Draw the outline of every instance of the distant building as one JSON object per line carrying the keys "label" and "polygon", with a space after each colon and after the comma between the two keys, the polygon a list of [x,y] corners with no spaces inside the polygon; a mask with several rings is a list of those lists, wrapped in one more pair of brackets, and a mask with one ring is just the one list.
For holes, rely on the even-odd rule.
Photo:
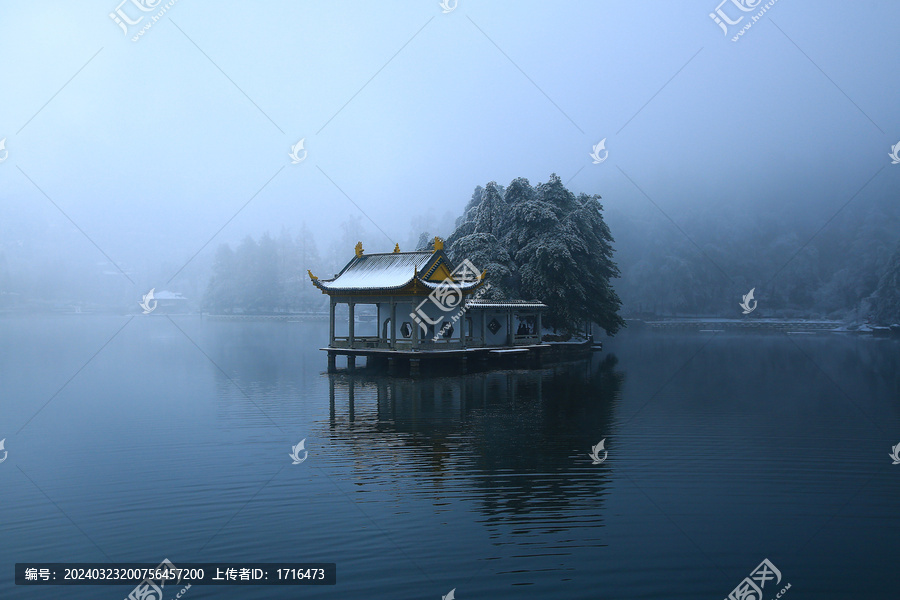
{"label": "distant building", "polygon": [[188,312],[188,299],[178,292],[173,292],[165,290],[155,291],[153,298],[157,303],[157,307],[154,311],[160,314],[171,314]]}
{"label": "distant building", "polygon": [[[392,253],[365,254],[361,243],[357,243],[355,255],[333,279],[323,280],[309,273],[312,283],[329,297],[329,356],[331,365],[334,354],[373,356],[380,352],[403,353],[531,346],[541,344],[541,313],[547,307],[538,301],[486,301],[478,298],[488,285],[485,272],[479,272],[468,260],[454,265],[443,250],[443,241],[436,237],[433,251],[401,252],[397,245]],[[356,330],[357,307],[361,305],[375,305],[375,331],[360,336]],[[343,303],[348,306],[347,335],[336,335],[335,308]]]}

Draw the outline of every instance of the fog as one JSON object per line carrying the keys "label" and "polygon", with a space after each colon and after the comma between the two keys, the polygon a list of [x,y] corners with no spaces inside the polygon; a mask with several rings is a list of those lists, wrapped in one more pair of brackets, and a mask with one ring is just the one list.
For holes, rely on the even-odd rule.
{"label": "fog", "polygon": [[[867,293],[900,236],[899,169],[887,155],[900,138],[900,55],[895,51],[900,5],[886,0],[864,4],[776,2],[734,43],[740,25],[729,26],[727,35],[710,19],[716,0],[670,2],[473,2],[462,0],[448,13],[431,0],[419,2],[174,3],[136,42],[131,39],[158,12],[141,12],[129,1],[120,10],[142,23],[122,29],[109,16],[116,2],[3,3],[0,11],[0,133],[9,156],[0,164],[0,287],[18,306],[132,305],[152,287],[174,290],[200,300],[218,247],[271,233],[310,231],[327,272],[340,254],[350,259],[357,236],[368,251],[411,250],[422,232],[448,237],[476,186],[524,177],[537,184],[556,173],[573,193],[600,194],[623,274],[618,283],[626,310],[666,292],[635,287],[632,282],[666,272],[665,248],[684,243],[694,261],[709,262],[729,286],[764,286],[817,242],[832,246],[879,240],[879,246],[859,251],[873,260],[872,273],[846,301],[823,305],[822,314],[848,309]],[[835,284],[837,274],[815,264],[817,289]],[[589,153],[604,138],[609,159],[595,165]],[[721,9],[748,22],[757,11],[742,13],[729,2]],[[302,138],[305,159],[292,165],[291,150]],[[664,250],[647,255],[647,243],[655,239]],[[696,311],[716,312],[717,308],[686,301]]]}

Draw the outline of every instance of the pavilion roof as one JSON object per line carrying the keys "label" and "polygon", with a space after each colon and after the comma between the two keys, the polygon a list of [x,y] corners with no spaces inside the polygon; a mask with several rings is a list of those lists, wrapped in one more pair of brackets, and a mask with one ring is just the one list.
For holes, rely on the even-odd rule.
{"label": "pavilion roof", "polygon": [[532,301],[520,300],[495,300],[473,299],[467,299],[465,305],[467,309],[484,309],[505,308],[536,309],[540,310],[548,308],[544,303],[536,300]]}
{"label": "pavilion roof", "polygon": [[[310,274],[313,283],[326,294],[391,292],[402,290],[406,292],[427,292],[443,285],[446,277],[451,275],[452,267],[444,250],[363,254],[360,246],[357,254],[334,278],[326,280],[319,279]],[[465,291],[473,290],[481,285],[483,278],[473,282],[452,284]]]}
{"label": "pavilion roof", "polygon": [[416,272],[422,268],[432,257],[432,252],[428,251],[408,252],[373,254],[366,254],[356,257],[348,263],[336,277],[330,280],[319,280],[320,286],[330,290],[398,289],[405,286],[412,280]]}

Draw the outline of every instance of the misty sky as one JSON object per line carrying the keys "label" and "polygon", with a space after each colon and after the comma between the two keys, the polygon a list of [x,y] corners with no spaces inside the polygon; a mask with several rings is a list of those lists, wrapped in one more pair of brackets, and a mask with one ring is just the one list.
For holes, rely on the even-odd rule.
{"label": "misty sky", "polygon": [[[0,134],[10,155],[0,166],[0,236],[11,262],[18,251],[102,261],[104,256],[78,229],[139,280],[164,264],[181,265],[233,217],[208,248],[306,222],[323,247],[348,215],[362,215],[377,252],[409,239],[414,219],[438,222],[448,210],[458,216],[477,184],[523,176],[537,184],[555,171],[576,192],[600,193],[609,213],[650,207],[635,183],[677,222],[683,208],[699,204],[714,212],[726,205],[753,205],[764,211],[802,212],[823,222],[873,178],[853,204],[864,211],[866,198],[898,189],[900,168],[886,156],[900,137],[900,53],[897,46],[900,4],[892,0],[861,3],[779,1],[735,43],[709,17],[718,0],[534,2],[478,2],[462,0],[446,15],[437,2],[177,2],[135,43],[130,39],[150,17],[125,34],[109,17],[119,0],[0,4]],[[592,165],[591,147],[605,137],[609,159]],[[303,137],[308,156],[292,165],[288,152]],[[133,18],[158,12],[142,13],[129,0],[121,9]],[[741,14],[730,1],[722,9],[735,18]]]}

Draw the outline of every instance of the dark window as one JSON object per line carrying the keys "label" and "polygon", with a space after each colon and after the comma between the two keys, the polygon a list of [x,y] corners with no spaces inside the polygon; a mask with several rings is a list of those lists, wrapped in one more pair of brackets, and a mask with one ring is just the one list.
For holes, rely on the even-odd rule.
{"label": "dark window", "polygon": [[488,328],[492,334],[496,334],[502,327],[500,323],[494,317],[488,324]]}
{"label": "dark window", "polygon": [[536,334],[536,321],[535,316],[530,315],[526,316],[515,315],[518,323],[516,330],[516,336],[531,336]]}

